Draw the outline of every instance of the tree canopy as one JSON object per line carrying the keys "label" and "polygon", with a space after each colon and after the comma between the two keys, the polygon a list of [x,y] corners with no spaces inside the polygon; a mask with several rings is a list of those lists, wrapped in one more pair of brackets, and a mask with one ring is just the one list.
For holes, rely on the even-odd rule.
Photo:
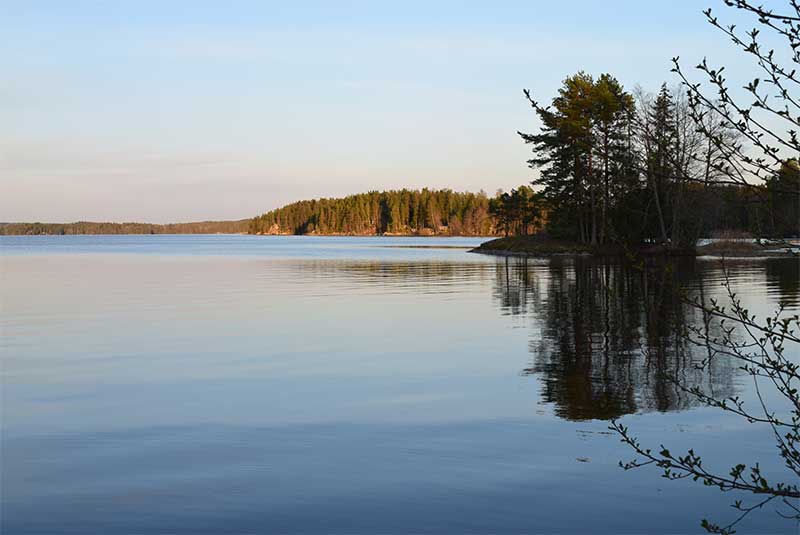
{"label": "tree canopy", "polygon": [[549,106],[541,106],[526,89],[524,93],[542,123],[538,133],[519,133],[525,143],[531,145],[533,156],[527,163],[539,173],[532,184],[540,190],[541,202],[549,207],[547,230],[551,235],[590,244],[658,242],[670,248],[691,248],[698,239],[723,231],[746,232],[763,236],[795,236],[800,234],[797,196],[781,196],[782,192],[798,190],[798,167],[796,162],[785,160],[779,170],[758,183],[731,182],[725,171],[726,143],[736,143],[737,132],[729,125],[711,116],[697,117],[684,89],[671,89],[663,84],[655,96],[639,89],[632,95],[609,73],[595,78],[581,71],[566,78]]}
{"label": "tree canopy", "polygon": [[256,234],[337,234],[360,235],[405,234],[432,235],[492,235],[498,232],[495,217],[489,212],[489,198],[483,193],[455,192],[449,189],[437,190],[403,190],[375,191],[338,198],[327,198],[299,201],[256,217],[250,222],[249,231]]}

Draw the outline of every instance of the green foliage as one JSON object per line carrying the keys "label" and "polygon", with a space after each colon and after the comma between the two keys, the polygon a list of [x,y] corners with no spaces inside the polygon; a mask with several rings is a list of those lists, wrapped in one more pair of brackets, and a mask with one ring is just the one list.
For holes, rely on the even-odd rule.
{"label": "green foliage", "polygon": [[611,225],[618,202],[637,178],[633,168],[634,159],[630,139],[631,124],[634,107],[633,99],[611,75],[603,74],[596,80],[586,73],[580,72],[566,79],[550,107],[540,107],[526,89],[525,94],[540,118],[543,125],[539,134],[519,133],[525,142],[533,146],[534,158],[528,161],[529,166],[540,171],[540,177],[533,184],[543,186],[543,194],[554,210],[551,227],[556,235],[592,244],[605,243],[618,233]]}
{"label": "green foliage", "polygon": [[493,235],[497,230],[495,219],[489,212],[489,198],[483,193],[465,193],[448,190],[410,190],[405,189],[380,192],[375,191],[332,199],[327,198],[299,201],[266,213],[251,220],[248,231],[254,234],[322,234],[373,235],[391,234],[446,235]]}
{"label": "green foliage", "polygon": [[545,202],[542,196],[534,191],[531,187],[523,185],[509,193],[499,192],[489,203],[489,213],[496,218],[498,229],[507,236],[511,234],[520,235],[528,235],[540,229],[545,213]]}
{"label": "green foliage", "polygon": [[[675,249],[690,249],[699,238],[721,231],[734,231],[781,237],[800,234],[800,168],[795,161],[786,161],[760,185],[730,181],[727,176],[725,143],[736,143],[737,132],[718,120],[693,116],[691,105],[683,92],[672,92],[664,84],[655,97],[639,92],[635,101],[612,76],[605,74],[596,79],[582,72],[567,78],[548,107],[542,107],[525,91],[542,124],[539,134],[520,134],[524,141],[532,146],[534,157],[528,161],[529,166],[539,171],[539,178],[532,183],[542,187],[540,203],[549,206],[546,231],[553,237],[594,245],[610,243],[633,244],[658,242]],[[502,211],[496,210],[501,226],[507,225]]]}

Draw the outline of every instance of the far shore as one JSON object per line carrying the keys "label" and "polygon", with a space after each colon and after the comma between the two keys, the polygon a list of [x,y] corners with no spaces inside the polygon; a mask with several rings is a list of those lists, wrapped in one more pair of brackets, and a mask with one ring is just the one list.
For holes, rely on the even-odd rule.
{"label": "far shore", "polygon": [[336,233],[323,234],[309,233],[305,234],[277,233],[224,232],[160,232],[141,231],[119,232],[20,232],[5,230],[0,225],[0,236],[110,236],[133,235],[143,236],[150,235],[159,236],[174,235],[218,235],[268,237],[338,237],[363,238],[463,238],[491,240],[498,237],[494,235],[475,235],[463,234],[459,235],[443,234],[430,234],[426,233],[420,234],[411,233],[407,234],[395,234],[391,233],[377,234],[358,234]]}
{"label": "far shore", "polygon": [[499,237],[496,235],[481,235],[459,234],[407,233],[408,234],[390,233],[384,233],[380,234],[374,233],[369,234],[361,233],[327,233],[323,234],[315,233],[298,234],[284,233],[245,233],[256,236],[290,236],[313,237],[341,237],[364,238],[425,238],[467,238],[493,240]]}

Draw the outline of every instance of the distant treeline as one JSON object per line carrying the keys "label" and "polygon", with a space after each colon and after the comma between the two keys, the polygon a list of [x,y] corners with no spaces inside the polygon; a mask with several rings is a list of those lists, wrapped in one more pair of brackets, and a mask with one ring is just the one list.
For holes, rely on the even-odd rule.
{"label": "distant treeline", "polygon": [[227,233],[245,233],[248,229],[249,219],[234,221],[212,221],[166,224],[93,222],[53,223],[0,223],[0,235],[67,235],[90,234],[98,235],[103,234],[204,234]]}
{"label": "distant treeline", "polygon": [[489,199],[485,193],[455,192],[451,190],[404,190],[376,191],[339,198],[299,201],[256,217],[250,223],[249,232],[255,234],[326,234],[371,235],[392,234],[401,235],[493,235],[499,232],[495,216],[490,213]]}

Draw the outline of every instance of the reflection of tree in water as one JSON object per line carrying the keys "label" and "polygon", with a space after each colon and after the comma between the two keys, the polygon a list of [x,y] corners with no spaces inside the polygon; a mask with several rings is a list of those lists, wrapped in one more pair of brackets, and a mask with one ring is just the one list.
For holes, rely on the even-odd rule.
{"label": "reflection of tree in water", "polygon": [[681,335],[688,325],[702,325],[702,317],[682,300],[681,287],[689,286],[704,293],[703,272],[696,269],[693,261],[676,261],[666,265],[649,265],[642,269],[635,269],[619,262],[605,262],[594,259],[553,259],[545,264],[531,265],[523,260],[498,263],[496,295],[505,311],[515,314],[530,313],[536,320],[534,327],[539,329],[530,342],[530,350],[534,357],[531,366],[522,373],[538,375],[543,381],[543,399],[556,405],[556,414],[570,420],[608,419],[639,410],[676,410],[688,407],[694,400],[674,386],[668,377],[680,377],[686,386],[696,386],[724,397],[732,395],[732,369],[721,360],[716,361],[709,372],[699,371],[693,364],[703,358],[700,349],[687,345]]}
{"label": "reflection of tree in water", "polygon": [[800,261],[796,258],[785,258],[783,259],[772,259],[766,263],[766,274],[768,285],[777,289],[781,297],[781,302],[788,306],[797,306],[800,302]]}

